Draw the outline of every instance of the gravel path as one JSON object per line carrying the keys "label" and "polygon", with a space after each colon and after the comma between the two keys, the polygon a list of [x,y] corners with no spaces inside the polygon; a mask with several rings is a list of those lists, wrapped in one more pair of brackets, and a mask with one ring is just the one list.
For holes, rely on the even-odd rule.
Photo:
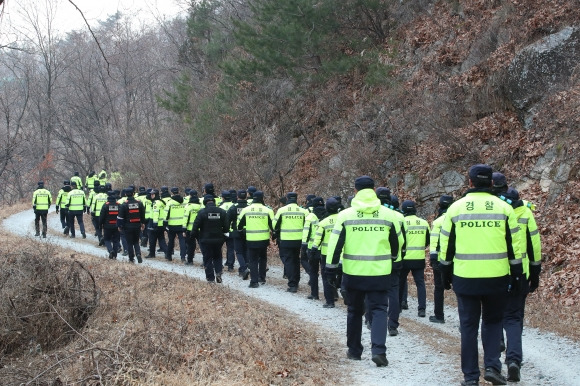
{"label": "gravel path", "polygon": [[[363,328],[363,344],[366,348],[361,361],[350,361],[343,357],[346,350],[346,311],[344,305],[331,309],[322,309],[323,301],[306,300],[306,285],[302,285],[298,294],[287,293],[285,284],[280,280],[282,273],[278,267],[271,267],[268,276],[275,279],[258,289],[248,289],[248,281],[243,281],[235,275],[225,274],[223,285],[257,299],[283,308],[297,317],[318,327],[320,340],[330,350],[337,350],[341,359],[339,364],[346,384],[367,385],[441,385],[458,384],[462,379],[458,346],[459,338],[457,310],[452,307],[445,307],[446,323],[441,325],[430,323],[427,318],[419,318],[414,311],[417,307],[416,299],[409,297],[409,309],[402,314],[398,337],[387,337],[387,356],[390,364],[385,368],[377,368],[370,359],[370,338],[368,330]],[[523,340],[525,361],[522,368],[522,380],[519,385],[580,385],[578,374],[580,355],[580,345],[568,339],[531,328],[525,328]],[[53,211],[49,218],[50,233],[45,242],[104,258],[108,255],[102,247],[97,247],[96,238],[87,231],[87,239],[71,239],[60,235],[61,225]],[[200,266],[201,256],[197,255],[192,266],[184,266],[176,262],[170,263],[159,257],[155,259],[144,259],[143,265],[154,268],[205,280],[205,274]],[[33,212],[29,210],[11,216],[2,222],[4,229],[23,237],[34,237]],[[88,230],[93,230],[87,215],[84,220]],[[124,257],[119,256],[118,264],[128,260]],[[428,316],[433,307],[432,303],[428,302]]]}

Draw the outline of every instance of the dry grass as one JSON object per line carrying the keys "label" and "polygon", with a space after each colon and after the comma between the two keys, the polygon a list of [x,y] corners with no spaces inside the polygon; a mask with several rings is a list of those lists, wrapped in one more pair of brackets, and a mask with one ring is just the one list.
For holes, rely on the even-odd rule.
{"label": "dry grass", "polygon": [[[43,328],[22,330],[10,350],[4,350],[0,359],[0,377],[2,384],[67,384],[80,383],[181,385],[188,384],[306,384],[341,383],[333,364],[338,362],[337,354],[327,352],[313,326],[309,328],[281,309],[261,302],[214,284],[197,281],[183,276],[66,251],[44,249],[35,240],[26,240],[25,247],[20,238],[4,233],[0,237],[2,267],[36,267],[22,274],[20,282],[23,289],[28,288],[26,280],[42,282],[45,277],[66,278],[72,267],[92,275],[98,288],[98,305],[84,324],[74,324],[67,319],[63,302],[68,297],[54,285],[45,284],[43,296],[32,302],[32,296],[22,298],[17,312],[10,312],[9,298],[18,298],[17,278],[12,274],[9,288],[0,288],[0,317],[15,324],[27,324],[19,318],[25,313],[29,323]],[[23,207],[0,209],[2,218],[27,208]],[[93,282],[85,277],[84,283]]]}

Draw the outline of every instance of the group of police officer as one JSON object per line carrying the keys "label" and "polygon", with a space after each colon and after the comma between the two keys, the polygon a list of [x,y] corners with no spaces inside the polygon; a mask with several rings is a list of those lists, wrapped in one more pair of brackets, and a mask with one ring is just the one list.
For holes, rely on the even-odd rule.
{"label": "group of police officer", "polygon": [[[384,187],[375,188],[374,180],[367,176],[357,178],[354,185],[355,195],[346,209],[338,196],[323,198],[308,194],[305,207],[298,205],[298,195],[290,191],[282,201],[284,205],[276,211],[264,204],[264,193],[255,188],[221,191],[221,197],[216,196],[213,184],[205,184],[201,201],[196,190],[186,189],[184,198],[177,188],[148,189],[131,186],[121,192],[111,189],[110,184],[95,178],[84,186],[90,191],[87,199],[74,175],[60,190],[56,203],[64,231],[74,237],[74,218],[78,221],[82,236],[86,237],[82,217],[83,211],[91,214],[100,245],[106,245],[110,258],[116,258],[122,243],[130,261],[142,262],[140,247],[149,244],[148,258],[154,258],[158,243],[167,260],[171,261],[177,236],[181,259],[187,265],[192,265],[197,241],[201,250],[207,281],[221,283],[223,270],[222,247],[226,244],[226,267],[233,272],[236,257],[239,265],[238,273],[245,280],[250,279],[249,288],[257,288],[266,283],[267,249],[272,239],[278,246],[289,293],[296,293],[300,282],[301,264],[309,277],[310,299],[319,300],[319,274],[323,284],[324,308],[334,308],[339,288],[347,308],[347,358],[360,361],[363,349],[361,341],[363,315],[371,332],[372,361],[380,367],[389,365],[386,355],[386,335],[396,336],[407,277],[411,273],[417,288],[418,317],[426,317],[425,250],[430,248],[429,261],[434,273],[434,314],[428,319],[435,323],[444,323],[444,290],[453,288],[457,297],[461,336],[461,364],[465,385],[478,385],[480,375],[477,343],[480,318],[484,351],[484,379],[495,384],[507,384],[501,372],[500,357],[504,328],[507,336],[506,359],[509,381],[519,381],[523,357],[521,337],[526,296],[538,287],[541,268],[541,247],[538,229],[528,203],[521,200],[517,191],[508,187],[504,176],[487,165],[479,164],[469,168],[469,190],[456,202],[450,194],[441,196],[436,217],[430,230],[427,221],[417,216],[416,202],[405,200],[399,209],[397,197]],[[40,181],[33,197],[36,232],[39,236],[39,220],[43,225],[42,236],[46,238],[46,214],[53,199]]]}

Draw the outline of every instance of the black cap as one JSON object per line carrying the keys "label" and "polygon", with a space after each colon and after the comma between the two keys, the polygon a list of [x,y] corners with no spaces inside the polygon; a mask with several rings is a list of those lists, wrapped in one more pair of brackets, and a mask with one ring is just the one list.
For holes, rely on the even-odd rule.
{"label": "black cap", "polygon": [[253,202],[259,202],[263,203],[264,197],[264,193],[261,191],[255,191],[253,194],[252,199],[253,197]]}
{"label": "black cap", "polygon": [[491,187],[492,183],[492,173],[493,175],[492,169],[489,165],[483,164],[477,164],[472,166],[469,170],[468,174],[470,179],[475,187]]}
{"label": "black cap", "polygon": [[323,206],[325,205],[324,200],[322,197],[315,197],[312,201],[312,206],[315,207],[319,206]]}
{"label": "black cap", "polygon": [[107,194],[109,198],[113,198],[117,196],[116,195],[115,191],[111,190],[110,190],[106,192],[108,193]]}
{"label": "black cap", "polygon": [[364,175],[366,176],[361,176],[356,179],[355,182],[355,189],[358,191],[365,189],[374,189],[374,181],[371,177]]}
{"label": "black cap", "polygon": [[206,183],[204,186],[204,192],[208,194],[214,194],[215,190],[214,189],[214,185],[211,183]]}
{"label": "black cap", "polygon": [[335,197],[331,197],[327,199],[326,204],[326,211],[331,214],[337,213],[339,211],[340,207],[340,203]]}
{"label": "black cap", "polygon": [[192,189],[188,187],[187,186],[184,190],[185,194],[188,195],[189,195]]}
{"label": "black cap", "polygon": [[499,172],[493,172],[492,175],[493,187],[496,188],[506,187],[507,185],[507,181],[505,175]]}
{"label": "black cap", "polygon": [[79,172],[77,171],[75,171],[74,174],[74,176],[79,176]]}
{"label": "black cap", "polygon": [[446,208],[450,206],[453,202],[453,197],[449,195],[442,195],[439,200],[439,206],[442,207]]}
{"label": "black cap", "polygon": [[146,188],[142,186],[141,185],[138,189],[139,193],[141,194],[146,193]]}
{"label": "black cap", "polygon": [[95,187],[101,186],[100,185],[100,181],[98,180],[96,180],[93,182]]}
{"label": "black cap", "polygon": [[77,183],[74,181],[72,181],[71,184],[71,186],[77,187]]}
{"label": "black cap", "polygon": [[298,194],[294,192],[288,192],[286,196],[287,200],[287,201],[296,202],[297,200]]}
{"label": "black cap", "polygon": [[38,181],[37,185],[40,187],[44,186],[44,182],[42,181]]}
{"label": "black cap", "polygon": [[63,191],[68,192],[70,192],[72,189],[70,185],[66,185],[64,186],[63,187]]}
{"label": "black cap", "polygon": [[130,186],[125,189],[124,190],[125,194],[128,195],[133,195],[135,191],[134,188],[135,187]]}
{"label": "black cap", "polygon": [[207,205],[208,202],[214,202],[215,204],[215,199],[213,195],[209,194],[207,194],[203,196],[203,204],[206,205]]}
{"label": "black cap", "polygon": [[68,186],[66,185],[70,185],[70,181],[69,180],[65,180],[64,182],[63,180],[63,185]]}
{"label": "black cap", "polygon": [[251,196],[257,191],[257,188],[253,186],[249,186],[247,189],[247,193]]}
{"label": "black cap", "polygon": [[221,193],[221,197],[225,199],[229,200],[231,196],[230,197],[230,193],[229,190],[222,190]]}
{"label": "black cap", "polygon": [[155,195],[159,194],[159,190],[155,189],[150,189],[152,190],[148,193],[152,195],[155,194]]}
{"label": "black cap", "polygon": [[190,197],[196,197],[196,198],[198,197],[198,193],[197,190],[193,189],[192,188],[189,192]]}
{"label": "black cap", "polygon": [[307,207],[308,207],[312,206],[312,200],[317,197],[316,196],[315,194],[308,194],[306,197],[306,203]]}
{"label": "black cap", "polygon": [[238,190],[237,193],[237,197],[240,199],[245,200],[247,197],[247,192],[244,190]]}
{"label": "black cap", "polygon": [[179,193],[179,189],[176,187],[172,187],[170,191],[171,191],[172,194],[177,194]]}
{"label": "black cap", "polygon": [[397,196],[393,194],[391,196],[391,204],[395,209],[399,208],[399,200]]}
{"label": "black cap", "polygon": [[381,202],[381,204],[385,204],[389,202],[391,198],[390,189],[386,187],[378,187],[375,191],[377,198],[379,198]]}
{"label": "black cap", "polygon": [[168,186],[161,186],[160,191],[163,192],[168,192],[169,190]]}
{"label": "black cap", "polygon": [[518,201],[519,199],[519,193],[516,189],[512,188],[508,188],[506,192],[504,193],[503,194],[504,197],[509,199],[513,202]]}
{"label": "black cap", "polygon": [[407,200],[403,201],[401,208],[404,214],[414,214],[416,213],[416,209],[415,202],[414,202],[411,200]]}

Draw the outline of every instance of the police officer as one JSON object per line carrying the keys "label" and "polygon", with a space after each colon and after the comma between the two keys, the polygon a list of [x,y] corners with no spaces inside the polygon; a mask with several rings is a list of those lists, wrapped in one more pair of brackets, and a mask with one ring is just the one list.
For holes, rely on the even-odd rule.
{"label": "police officer", "polygon": [[[311,200],[312,205],[311,210],[307,215],[305,219],[302,235],[302,246],[306,245],[308,259],[307,266],[309,278],[310,294],[307,299],[319,300],[319,288],[318,277],[319,267],[321,267],[320,259],[321,255],[319,250],[313,253],[314,243],[318,225],[321,220],[325,218],[328,214],[325,207],[324,199],[321,197],[316,197]],[[338,293],[335,287],[329,287],[334,293],[333,298],[338,298]]]}
{"label": "police officer", "polygon": [[107,191],[107,201],[102,205],[99,217],[100,226],[103,230],[103,241],[109,254],[109,259],[116,259],[120,246],[120,232],[117,226],[117,218],[119,214],[119,205],[114,191]]}
{"label": "police officer", "polygon": [[410,200],[405,200],[402,204],[402,210],[405,217],[405,239],[406,241],[405,254],[402,261],[402,266],[399,285],[399,301],[401,301],[403,296],[403,290],[409,272],[411,272],[417,289],[418,307],[418,317],[426,317],[426,292],[424,276],[425,262],[425,250],[429,245],[429,226],[426,220],[416,216],[416,205],[414,201]]}
{"label": "police officer", "polygon": [[187,253],[186,254],[187,261],[184,263],[187,265],[193,265],[193,258],[195,257],[196,243],[196,238],[191,235],[193,225],[198,213],[202,209],[202,205],[199,199],[197,190],[191,189],[189,193],[189,201],[185,208],[184,217],[184,221],[183,226],[186,231],[186,238],[185,236]]}
{"label": "police officer", "polygon": [[35,224],[36,236],[40,236],[40,220],[42,220],[42,237],[46,239],[47,225],[47,217],[48,211],[52,203],[52,197],[50,191],[44,188],[44,181],[39,181],[37,185],[37,189],[34,191],[32,199],[32,206],[34,211],[35,217]]}
{"label": "police officer", "polygon": [[461,364],[465,385],[479,385],[478,343],[479,321],[482,320],[482,339],[484,350],[484,379],[494,384],[506,384],[506,378],[501,374],[500,345],[503,316],[508,299],[507,290],[519,292],[523,273],[519,229],[516,216],[511,206],[492,194],[492,170],[489,165],[477,164],[470,168],[468,173],[470,188],[463,197],[449,207],[440,232],[440,268],[445,289],[450,289],[452,284],[457,297],[461,336]]}
{"label": "police officer", "polygon": [[242,210],[247,207],[247,192],[244,190],[238,190],[236,195],[237,197],[236,203],[229,208],[228,213],[228,218],[230,234],[234,242],[234,248],[239,267],[238,272],[243,280],[247,280],[250,274],[250,270],[247,263],[246,242],[245,238],[240,233],[237,228],[238,217]]}
{"label": "police officer", "polygon": [[126,237],[129,262],[134,263],[134,258],[137,258],[138,263],[142,263],[140,244],[140,232],[145,223],[145,213],[143,204],[134,198],[134,189],[133,187],[125,189],[126,198],[125,202],[120,205],[117,221],[117,226],[121,233],[121,229]]}
{"label": "police officer", "polygon": [[201,245],[203,245],[202,252],[206,278],[208,282],[213,282],[222,283],[222,273],[223,269],[222,254],[222,247],[229,231],[226,211],[216,206],[214,196],[208,194],[204,196],[203,203],[205,207],[198,213],[192,227],[191,236],[198,239]]}
{"label": "police officer", "polygon": [[278,242],[280,257],[284,265],[288,280],[288,292],[296,293],[300,280],[300,250],[302,242],[302,233],[306,216],[308,212],[297,205],[297,193],[293,192],[289,192],[286,196],[287,205],[279,208],[275,215],[274,224],[274,237]]}
{"label": "police officer", "polygon": [[[228,272],[234,272],[235,256],[234,241],[230,234],[225,240],[226,248],[226,261],[225,265],[227,266]],[[231,198],[231,194],[229,190],[223,190],[221,193],[222,201],[219,207],[223,209],[228,213],[229,209],[234,205]]]}
{"label": "police officer", "polygon": [[239,215],[237,228],[241,231],[241,236],[245,237],[250,270],[250,288],[258,288],[260,284],[266,284],[267,254],[267,248],[270,243],[270,234],[273,230],[274,213],[270,208],[264,205],[264,196],[262,191],[255,191],[253,195],[253,200],[252,204],[242,210]]}
{"label": "police officer", "polygon": [[522,244],[523,256],[522,261],[524,276],[522,291],[510,293],[507,306],[503,318],[503,327],[506,333],[507,342],[505,362],[508,367],[508,381],[515,382],[520,382],[520,370],[523,357],[522,342],[522,336],[524,317],[525,303],[528,293],[533,292],[538,288],[541,269],[541,243],[539,231],[531,209],[526,206],[520,198],[518,191],[513,188],[508,188],[504,195],[507,201],[513,207],[520,229],[520,239]]}
{"label": "police officer", "polygon": [[[335,308],[335,288],[331,286],[328,280],[328,274],[326,271],[326,262],[329,239],[335,224],[337,215],[341,204],[332,196],[326,200],[325,209],[326,216],[320,220],[316,226],[315,234],[310,253],[311,257],[311,276],[314,276],[314,272],[318,273],[317,261],[320,265],[320,272],[322,277],[323,293],[325,300],[324,308]],[[316,281],[316,286],[311,290],[316,292],[311,292],[311,299],[318,299],[318,277],[312,277],[312,282]]]}
{"label": "police officer", "polygon": [[105,187],[100,185],[95,184],[94,187],[98,192],[93,198],[90,210],[95,228],[97,237],[99,242],[98,246],[104,245],[104,243],[100,218],[100,214],[102,206],[108,201],[108,196],[105,191]]}
{"label": "police officer", "polygon": [[247,204],[250,205],[253,203],[253,196],[257,189],[255,186],[249,186],[247,189]]}
{"label": "police officer", "polygon": [[96,182],[96,186],[97,187],[92,190],[90,190],[88,195],[87,202],[86,212],[87,214],[91,214],[91,222],[95,231],[94,236],[99,236],[97,234],[98,224],[93,211],[92,210],[92,209],[94,205],[94,200],[99,191],[100,184],[97,180]]}
{"label": "police officer", "polygon": [[[159,190],[153,188],[150,193],[151,203],[151,216],[148,223],[147,228],[148,239],[149,248],[149,252],[146,258],[155,258],[156,249],[158,237],[159,208],[157,203],[160,199],[159,194]],[[165,242],[165,238],[162,237],[159,243],[160,245]]]}
{"label": "police officer", "polygon": [[56,208],[56,213],[60,215],[60,220],[64,235],[68,235],[69,228],[68,223],[68,209],[66,206],[66,201],[68,194],[71,189],[70,185],[70,181],[66,180],[63,183],[63,187],[59,190],[55,204]]}
{"label": "police officer", "polygon": [[83,185],[81,177],[79,176],[79,172],[77,171],[75,171],[73,176],[70,178],[71,186],[73,182],[75,183],[78,189],[82,189]]}
{"label": "police officer", "polygon": [[434,288],[434,315],[429,317],[429,321],[435,323],[445,323],[444,312],[444,289],[439,268],[439,261],[440,246],[439,242],[440,238],[440,230],[444,220],[448,208],[453,202],[453,197],[449,195],[442,195],[439,200],[437,218],[433,221],[430,236],[430,264],[433,270]]}
{"label": "police officer", "polygon": [[[373,179],[367,176],[361,176],[355,180],[355,195],[349,208],[339,212],[328,246],[327,269],[330,275],[334,273],[342,253],[343,265],[342,287],[346,297],[344,302],[348,305],[347,328],[347,358],[360,361],[363,350],[361,340],[363,315],[365,311],[365,297],[372,317],[371,334],[371,343],[372,361],[379,367],[387,366],[386,347],[388,294],[391,284],[392,261],[397,259],[399,248],[397,232],[398,222],[391,212],[382,206],[375,193]],[[330,277],[331,285],[335,278]]]}
{"label": "police officer", "polygon": [[86,238],[83,215],[87,206],[86,198],[84,192],[80,190],[76,182],[71,181],[71,191],[67,194],[66,205],[68,208],[68,222],[70,229],[70,237],[75,239],[75,232],[74,223],[75,219],[77,220],[83,239]]}
{"label": "police officer", "polygon": [[[390,189],[386,187],[377,187],[376,194],[382,205],[387,208],[398,221],[397,233],[399,245],[399,252],[397,258],[393,263],[392,272],[392,285],[388,292],[389,303],[388,304],[388,332],[390,336],[398,336],[399,316],[401,310],[399,296],[399,284],[401,273],[402,261],[405,251],[406,240],[405,229],[405,219],[402,213],[396,211],[391,203],[392,198]],[[368,326],[372,325],[372,316],[369,312],[365,314]]]}
{"label": "police officer", "polygon": [[85,188],[90,191],[95,189],[95,181],[98,181],[95,171],[93,170],[94,171],[90,171],[89,175],[85,178]]}
{"label": "police officer", "polygon": [[185,212],[185,205],[177,187],[171,187],[171,199],[166,202],[164,213],[164,224],[168,232],[168,241],[167,250],[165,256],[165,258],[171,262],[175,244],[175,237],[179,238],[178,239],[180,250],[180,257],[182,262],[186,262],[186,248],[184,235],[185,229],[183,226],[183,220]]}

